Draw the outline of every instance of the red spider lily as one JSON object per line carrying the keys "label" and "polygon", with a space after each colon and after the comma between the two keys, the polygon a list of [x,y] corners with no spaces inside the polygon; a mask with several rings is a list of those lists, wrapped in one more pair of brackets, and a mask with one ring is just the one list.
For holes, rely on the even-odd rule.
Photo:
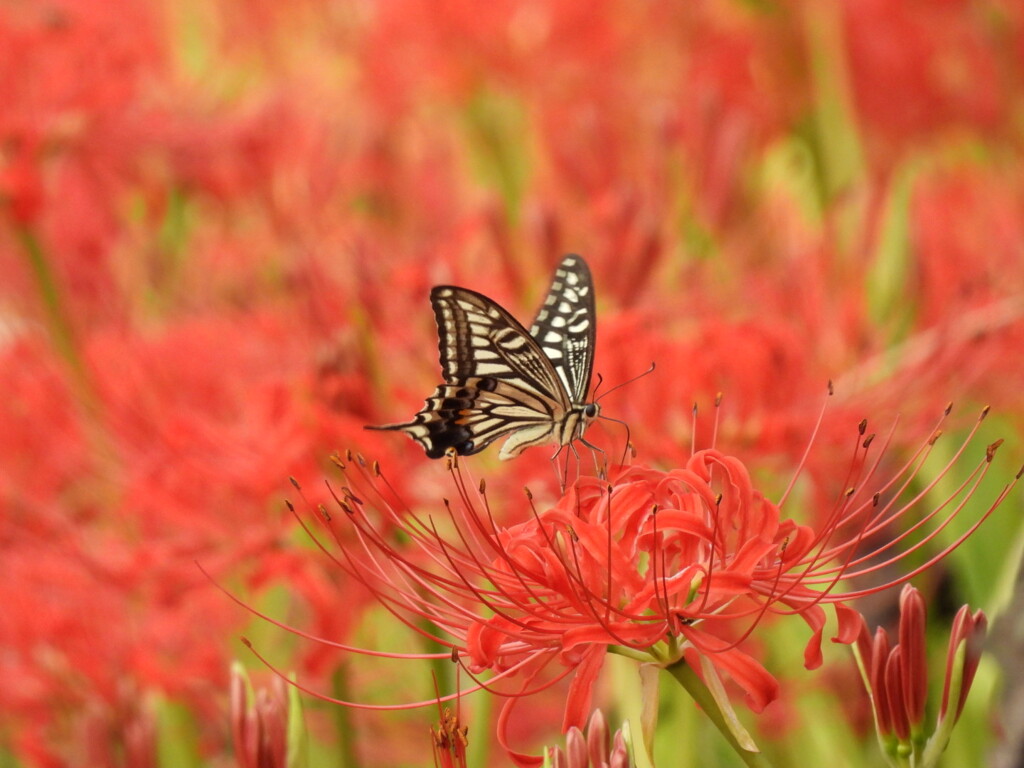
{"label": "red spider lily", "polygon": [[[1024,223],[1015,215],[1024,201],[1024,190],[1018,178],[1008,179],[1001,174],[967,165],[920,174],[916,177],[908,213],[918,256],[914,283],[915,301],[920,307],[916,321],[921,325],[952,325],[960,329],[964,314],[1020,297],[1023,276],[1016,267],[1019,263],[1018,245],[1024,233]],[[975,336],[999,330],[999,325],[971,329]],[[958,216],[952,221],[948,215],[949,210],[957,210]]]}
{"label": "red spider lily", "polygon": [[[124,234],[117,209],[138,175],[147,147],[146,134],[157,111],[143,94],[152,77],[161,73],[167,58],[159,16],[149,4],[131,1],[113,8],[103,3],[56,0],[52,2],[0,7],[0,97],[6,106],[0,119],[0,215],[8,212],[17,228],[32,227],[34,235],[52,247],[55,270],[71,304],[110,311],[110,291],[115,283],[109,270],[114,245]],[[4,264],[18,282],[25,280],[21,264]],[[8,249],[0,240],[0,261]]]}
{"label": "red spider lily", "polygon": [[441,712],[440,719],[437,730],[431,728],[432,744],[435,768],[466,768],[467,763],[468,727],[461,725],[458,714],[445,707]]}
{"label": "red spider lily", "polygon": [[[500,0],[466,13],[462,3],[395,0],[386,4],[225,0],[210,4],[45,0],[0,4],[0,392],[0,503],[6,523],[0,553],[7,590],[0,626],[3,730],[71,754],[60,717],[71,710],[118,711],[118,686],[196,697],[204,720],[208,686],[224,679],[224,648],[209,640],[237,626],[190,571],[195,556],[217,575],[259,558],[251,583],[283,578],[311,606],[318,634],[343,639],[357,610],[337,611],[339,581],[281,547],[282,536],[258,522],[286,473],[311,473],[319,456],[400,396],[416,407],[436,372],[421,360],[437,339],[422,297],[434,282],[468,283],[504,254],[491,294],[529,310],[547,270],[537,257],[579,247],[593,253],[602,293],[601,343],[608,352],[656,346],[638,358],[597,354],[609,382],[623,381],[653,358],[660,366],[639,397],[619,397],[609,414],[664,426],[643,445],[645,459],[687,465],[689,400],[726,390],[737,415],[715,445],[801,451],[808,393],[825,374],[852,368],[865,350],[895,362],[926,391],[949,372],[1017,408],[1020,322],[1018,141],[1007,116],[1020,113],[1023,12],[1019,0],[893,4],[864,0],[844,3],[837,42],[869,161],[885,152],[886,169],[864,168],[872,184],[892,167],[914,166],[905,304],[913,308],[911,345],[880,349],[880,332],[861,314],[863,275],[872,248],[841,248],[837,232],[876,232],[872,218],[858,219],[862,188],[819,215],[814,177],[827,177],[827,97],[813,88],[821,74],[809,51],[807,3],[634,4]],[[98,370],[90,403],[33,342],[48,288],[31,267],[30,239],[42,249],[83,362]],[[512,498],[504,489],[549,473],[544,456],[534,456],[488,485],[489,500]],[[739,643],[752,615],[699,621],[690,632]],[[393,479],[402,498],[420,510],[434,469],[420,466]],[[503,637],[495,615],[465,588],[451,600],[467,604],[496,643]],[[310,392],[310,332],[333,353]],[[801,608],[801,592],[781,584],[768,612]],[[711,558],[700,601],[715,597],[723,560]],[[550,213],[542,242],[523,236],[537,207]],[[522,621],[524,596],[503,585],[504,613]],[[802,477],[824,477],[835,463],[819,449]],[[799,520],[819,532],[833,525],[827,504]],[[408,447],[364,442],[386,465]],[[257,320],[268,312],[307,318],[305,326]],[[838,527],[830,543],[869,527],[863,519]],[[735,614],[770,601],[762,595],[734,599]],[[373,371],[403,371],[394,392]],[[601,592],[579,596],[579,610],[611,598]],[[427,555],[399,547],[398,554],[425,569]],[[940,349],[943,365],[905,351]],[[950,161],[974,170],[944,181]],[[477,570],[501,570],[493,548]],[[545,523],[533,522],[534,541],[544,545]],[[460,521],[483,512],[476,496]],[[598,504],[604,493],[587,485],[588,503]],[[633,499],[617,486],[608,503]],[[495,683],[514,692],[522,678]]]}
{"label": "red spider lily", "polygon": [[546,755],[545,766],[552,768],[629,768],[632,764],[629,749],[621,729],[610,738],[607,723],[602,712],[599,708],[593,712],[584,732],[573,725],[566,734],[566,747],[564,751],[559,747],[549,749]]}
{"label": "red spider lily", "polygon": [[[439,717],[437,729],[430,727],[431,741],[435,768],[467,768],[468,726],[462,725],[461,710],[461,697],[455,696],[456,707],[454,711],[448,707],[443,707],[436,676],[434,682]],[[456,660],[456,651],[452,652],[452,659]]]}
{"label": "red spider lily", "polygon": [[1008,50],[1005,61],[1000,55],[1001,45],[989,26],[972,12],[969,3],[906,2],[896,5],[877,0],[842,3],[852,84],[861,117],[878,142],[901,147],[957,125],[969,125],[980,133],[998,136],[1004,129],[1005,96],[999,92],[1004,68],[1017,66]]}
{"label": "red spider lily", "polygon": [[[884,448],[875,455],[862,423],[845,493],[814,528],[783,517],[780,504],[773,503],[754,487],[744,463],[713,449],[696,452],[683,468],[666,471],[637,466],[619,468],[608,480],[582,477],[551,507],[539,511],[530,495],[524,521],[499,527],[483,484],[474,490],[461,463],[449,462],[459,499],[445,503],[444,521],[417,513],[403,505],[378,467],[355,455],[337,461],[346,479],[335,500],[343,514],[320,512],[341,553],[334,562],[372,591],[377,600],[409,628],[454,651],[479,687],[509,697],[499,718],[499,739],[519,764],[534,765],[538,759],[510,750],[505,734],[516,701],[571,675],[562,729],[582,725],[606,650],[667,667],[684,661],[713,687],[707,675],[725,674],[745,693],[747,704],[757,712],[778,696],[778,682],[743,645],[766,615],[800,616],[813,631],[804,656],[808,669],[820,665],[826,603],[834,603],[839,623],[837,642],[856,641],[859,614],[843,604],[851,598],[902,583],[951,552],[1000,504],[1014,483],[1009,484],[965,534],[907,573],[857,589],[854,583],[923,550],[964,507],[987,472],[997,444],[990,446],[964,481],[949,496],[921,511],[927,495],[962,457],[974,430],[924,490],[909,492],[940,433],[935,433],[891,479],[876,480]],[[907,520],[907,532],[878,546],[866,543],[899,520]],[[443,654],[395,654],[357,649],[321,640],[341,649],[397,658],[441,658]],[[382,526],[404,532],[410,546],[399,546]],[[911,540],[929,522],[932,530]]]}
{"label": "red spider lily", "polygon": [[[280,489],[273,476],[314,473],[314,458],[345,416],[320,410],[310,393],[308,357],[286,343],[291,325],[250,313],[242,323],[213,317],[173,325],[161,333],[95,332],[83,338],[83,356],[94,384],[95,400],[85,405],[73,398],[74,382],[55,353],[30,329],[0,350],[0,501],[5,523],[0,549],[5,585],[4,609],[0,613],[0,677],[7,681],[0,711],[21,744],[38,743],[32,754],[72,752],[81,737],[62,726],[69,713],[121,710],[121,689],[152,691],[187,702],[207,729],[215,722],[209,688],[225,678],[227,646],[211,640],[237,632],[237,619],[216,609],[223,599],[193,569],[197,556],[214,574],[235,573],[240,560],[254,564],[242,577],[251,585],[284,581],[311,606],[323,631],[343,636],[356,611],[339,614],[334,608],[338,590],[331,575],[281,546],[285,526],[249,525],[252,508],[265,508]],[[360,432],[363,419],[349,419]]]}
{"label": "red spider lily", "polygon": [[[51,708],[41,707],[36,714],[37,720],[48,723],[48,731],[35,722],[24,728],[18,720],[5,717],[5,726],[10,737],[10,745],[21,758],[18,764],[54,768],[76,764],[118,766],[125,768],[154,768],[158,765],[157,706],[128,679],[123,679],[113,695],[93,695],[74,708],[66,709],[51,701]],[[12,690],[29,681],[18,677],[5,677],[5,685]]]}
{"label": "red spider lily", "polygon": [[879,626],[873,639],[862,616],[855,651],[864,683],[871,698],[879,742],[886,757],[893,766],[912,764],[927,767],[935,764],[947,745],[951,731],[961,713],[980,661],[981,645],[987,629],[987,618],[982,611],[971,612],[969,606],[963,605],[954,619],[946,661],[945,682],[936,724],[931,736],[926,732],[925,711],[928,684],[925,640],[926,608],[920,593],[910,584],[904,586],[900,599],[900,618],[897,644],[893,647],[885,630]]}
{"label": "red spider lily", "polygon": [[282,678],[275,677],[270,687],[253,692],[244,673],[238,664],[232,668],[230,687],[230,697],[232,732],[235,754],[239,768],[284,768],[295,763],[289,757],[297,754],[298,746],[295,742],[302,733],[296,724],[302,723],[293,708],[298,702]]}

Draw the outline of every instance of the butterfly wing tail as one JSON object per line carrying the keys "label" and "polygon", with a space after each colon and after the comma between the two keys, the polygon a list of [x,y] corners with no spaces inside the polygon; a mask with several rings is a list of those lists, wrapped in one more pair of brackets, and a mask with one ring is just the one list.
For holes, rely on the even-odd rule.
{"label": "butterfly wing tail", "polygon": [[407,431],[410,427],[414,426],[416,422],[414,420],[413,422],[397,423],[378,425],[364,425],[364,429],[375,431]]}
{"label": "butterfly wing tail", "polygon": [[461,455],[470,455],[483,449],[491,440],[474,439],[474,433],[468,421],[475,408],[479,390],[471,386],[446,384],[438,387],[432,396],[427,399],[424,406],[409,422],[379,425],[367,425],[365,429],[385,431],[403,431],[423,447],[428,457],[434,459],[443,457],[451,448]]}

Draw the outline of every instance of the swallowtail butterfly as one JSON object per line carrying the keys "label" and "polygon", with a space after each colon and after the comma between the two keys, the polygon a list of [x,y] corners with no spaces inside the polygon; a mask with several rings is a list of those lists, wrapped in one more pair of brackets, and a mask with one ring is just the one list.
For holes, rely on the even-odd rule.
{"label": "swallowtail butterfly", "polygon": [[423,446],[429,458],[441,458],[450,449],[463,456],[478,453],[498,438],[509,435],[499,453],[499,459],[512,459],[531,446],[555,442],[560,449],[581,438],[585,429],[600,413],[598,403],[586,401],[591,378],[595,337],[594,294],[590,270],[580,255],[566,255],[556,269],[549,291],[529,331],[497,303],[476,291],[447,285],[433,287],[430,297],[439,332],[440,361],[445,382],[427,399],[424,407],[410,422],[367,427],[371,429],[404,431]]}

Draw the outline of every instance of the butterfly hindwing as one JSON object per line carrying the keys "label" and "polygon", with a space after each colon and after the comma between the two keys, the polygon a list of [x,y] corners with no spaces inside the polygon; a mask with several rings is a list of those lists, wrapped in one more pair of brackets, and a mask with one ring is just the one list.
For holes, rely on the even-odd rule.
{"label": "butterfly hindwing", "polygon": [[[555,422],[551,411],[546,407],[546,403],[492,377],[472,377],[464,381],[440,385],[427,400],[423,408],[409,423],[383,426],[378,429],[402,429],[423,446],[429,458],[441,458],[450,447],[461,455],[470,455],[481,451],[496,439],[512,432],[518,432],[530,444],[537,442],[547,442]],[[528,445],[525,444],[511,455],[516,455]]]}

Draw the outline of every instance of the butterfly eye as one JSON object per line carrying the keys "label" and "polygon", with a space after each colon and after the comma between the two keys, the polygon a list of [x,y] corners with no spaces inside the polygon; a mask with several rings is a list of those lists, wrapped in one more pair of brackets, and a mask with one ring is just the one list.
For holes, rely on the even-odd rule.
{"label": "butterfly eye", "polygon": [[589,403],[583,408],[583,413],[586,418],[591,419],[597,417],[599,410],[599,406],[595,403]]}
{"label": "butterfly eye", "polygon": [[456,446],[456,450],[458,454],[463,455],[468,455],[472,453],[474,449],[475,445],[473,440],[466,440]]}

